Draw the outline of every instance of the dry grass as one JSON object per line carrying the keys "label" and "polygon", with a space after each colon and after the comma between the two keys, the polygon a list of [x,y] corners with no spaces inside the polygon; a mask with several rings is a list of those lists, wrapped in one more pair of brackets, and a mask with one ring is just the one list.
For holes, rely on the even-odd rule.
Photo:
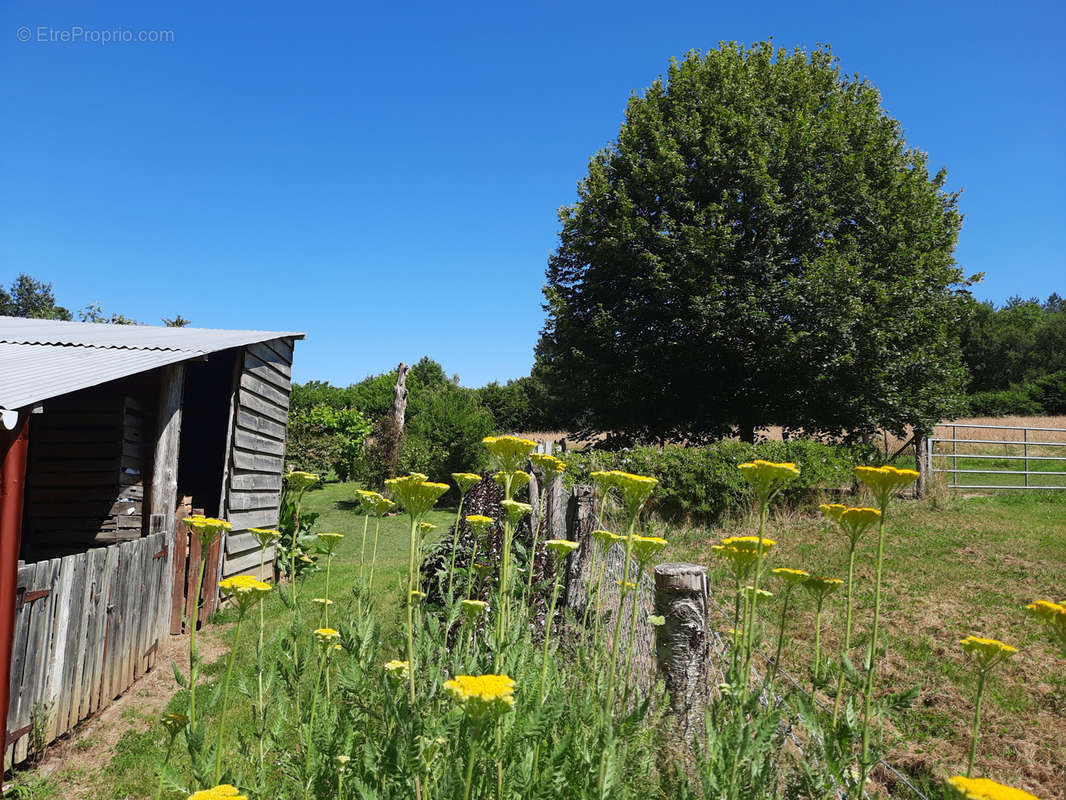
{"label": "dry grass", "polygon": [[[964,769],[976,681],[956,642],[968,634],[992,636],[1019,646],[1023,652],[994,675],[988,690],[978,772],[1024,788],[1043,798],[1061,797],[1066,776],[1066,674],[1064,663],[1021,607],[1036,598],[1063,599],[1066,562],[1066,503],[1030,496],[1013,495],[899,504],[889,524],[884,602],[888,652],[881,674],[885,692],[920,687],[919,701],[885,735],[894,737],[889,762],[930,783]],[[796,567],[831,576],[846,577],[846,555],[839,537],[820,520],[795,514],[773,521],[769,535],[777,540],[772,565]],[[716,601],[731,609],[731,581],[714,561],[709,547],[722,536],[752,531],[749,522],[735,522],[726,529],[705,533],[691,532],[667,552],[668,560],[688,560],[711,565]],[[805,602],[790,624],[784,667],[809,685],[813,639],[811,603]],[[857,663],[867,630],[872,599],[875,541],[870,536],[859,548],[856,630],[860,635],[853,658]],[[841,644],[844,600],[840,595],[823,620],[823,646],[830,653]],[[776,631],[777,598],[767,607],[766,629]],[[720,616],[716,621],[724,630],[732,623]]]}

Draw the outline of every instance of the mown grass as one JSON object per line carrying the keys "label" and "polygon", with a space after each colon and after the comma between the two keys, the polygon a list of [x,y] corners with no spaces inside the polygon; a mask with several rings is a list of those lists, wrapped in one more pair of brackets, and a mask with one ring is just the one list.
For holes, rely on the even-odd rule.
{"label": "mown grass", "polygon": [[[924,781],[964,768],[976,681],[957,644],[967,634],[998,638],[1020,647],[1022,652],[995,674],[986,694],[979,772],[1013,785],[1041,786],[1040,797],[1060,796],[1066,772],[1066,677],[1061,659],[1022,608],[1036,598],[1062,600],[1066,596],[1066,491],[972,497],[944,496],[935,501],[897,502],[889,513],[883,606],[888,654],[881,674],[885,691],[920,688],[918,700],[885,735],[897,738],[890,761]],[[776,540],[772,565],[800,568],[816,574],[846,578],[847,559],[842,536],[826,522],[809,514],[792,514],[772,520],[767,535]],[[715,599],[725,608],[731,608],[732,585],[721,565],[715,563],[709,547],[722,536],[753,532],[753,520],[735,520],[709,537],[698,531],[687,532],[684,542],[666,552],[669,560],[690,560],[710,565]],[[813,628],[813,603],[803,600],[790,625],[783,665],[809,687]],[[872,608],[876,537],[869,534],[858,550],[856,609]],[[831,597],[823,621],[822,648],[834,654],[844,633],[843,593]],[[778,597],[766,607],[766,629],[777,631]],[[856,617],[859,648],[868,640],[868,614]],[[732,623],[718,615],[715,621],[723,630]]]}

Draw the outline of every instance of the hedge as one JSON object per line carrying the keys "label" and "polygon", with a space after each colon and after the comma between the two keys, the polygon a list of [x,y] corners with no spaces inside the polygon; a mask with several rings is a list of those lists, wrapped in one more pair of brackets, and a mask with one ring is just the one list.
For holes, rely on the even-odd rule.
{"label": "hedge", "polygon": [[882,451],[871,445],[832,445],[805,439],[795,439],[785,442],[774,441],[753,445],[730,440],[697,447],[669,446],[664,448],[640,447],[615,451],[589,450],[566,454],[568,480],[575,484],[589,482],[591,471],[615,469],[657,477],[660,482],[654,495],[655,511],[664,517],[714,522],[728,512],[734,513],[750,506],[753,495],[737,469],[739,464],[755,459],[796,462],[801,474],[783,493],[783,501],[794,506],[809,501],[823,491],[853,486],[855,482],[853,467],[862,464],[879,464],[883,462]]}

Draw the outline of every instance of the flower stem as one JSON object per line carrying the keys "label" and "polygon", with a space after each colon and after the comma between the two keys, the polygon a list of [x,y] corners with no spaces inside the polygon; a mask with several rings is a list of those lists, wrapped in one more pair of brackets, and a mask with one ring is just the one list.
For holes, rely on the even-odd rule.
{"label": "flower stem", "polygon": [[638,599],[640,583],[640,578],[644,575],[641,570],[634,582],[636,585],[631,590],[632,597],[631,606],[630,632],[627,650],[626,677],[625,682],[628,687],[632,674],[632,669],[635,646],[635,636],[637,619]]}
{"label": "flower stem", "polygon": [[474,744],[471,740],[464,778],[464,792],[463,796],[464,800],[470,800],[473,778],[473,771],[476,753]]}
{"label": "flower stem", "polygon": [[869,747],[871,728],[870,720],[876,667],[880,615],[885,531],[885,523],[888,501],[887,495],[881,502],[876,563],[875,601],[865,689],[864,694],[863,728],[862,743],[862,763],[860,767],[860,780],[857,788],[858,796],[861,798],[869,771]]}
{"label": "flower stem", "polygon": [[779,629],[775,654],[768,684],[768,689],[771,694],[774,681],[779,670],[784,638],[787,614],[792,587],[791,585],[786,588],[779,625]]}
{"label": "flower stem", "polygon": [[543,522],[543,518],[546,506],[547,484],[546,483],[540,487],[540,496],[538,499],[538,508],[535,525],[531,523],[533,537],[529,558],[526,594],[532,592],[532,586],[539,532]]}
{"label": "flower stem", "polygon": [[190,628],[189,651],[190,668],[189,685],[190,700],[189,705],[189,714],[190,728],[195,722],[196,717],[195,710],[195,693],[197,678],[197,668],[196,633],[199,615],[201,594],[206,565],[206,561],[203,555],[203,549],[201,546],[201,562],[198,576],[196,593],[193,605],[193,617],[189,624]]}
{"label": "flower stem", "polygon": [[545,635],[538,692],[537,696],[542,705],[544,701],[544,689],[547,671],[550,638],[553,618],[560,587],[559,571],[557,570],[554,582],[552,594],[547,618],[545,624]]}
{"label": "flower stem", "polygon": [[410,529],[409,552],[408,589],[406,598],[407,606],[407,645],[409,688],[409,694],[411,702],[415,702],[415,669],[414,646],[414,629],[413,596],[415,577],[417,542],[417,518],[412,515]]}
{"label": "flower stem", "polygon": [[375,528],[372,558],[368,586],[368,593],[372,593],[378,546],[380,527],[380,516],[375,516]]}
{"label": "flower stem", "polygon": [[313,737],[313,730],[319,690],[327,656],[327,651],[323,650],[320,656],[319,669],[316,679],[310,712],[305,755],[304,784],[304,800],[310,796],[311,782],[310,774]]}
{"label": "flower stem", "polygon": [[218,738],[216,750],[216,762],[214,780],[216,785],[220,782],[223,739],[225,728],[225,719],[230,685],[236,654],[240,639],[240,633],[244,615],[243,610],[238,617],[234,640],[231,650],[224,683]]}
{"label": "flower stem", "polygon": [[455,567],[462,510],[465,498],[465,494],[461,492],[460,502],[458,506],[456,518],[454,525],[452,548],[449,571],[447,595],[449,603],[453,601],[453,587]]}
{"label": "flower stem", "polygon": [[300,490],[297,495],[293,520],[293,530],[290,551],[290,576],[292,593],[294,608],[298,609],[298,603],[296,573],[296,556],[297,542],[299,531],[303,490]]}
{"label": "flower stem", "polygon": [[[851,642],[853,608],[854,592],[855,543],[852,543],[849,554],[849,562],[848,583],[846,607],[846,621],[843,653],[847,654],[850,648]],[[837,723],[841,706],[844,682],[845,678],[842,665],[839,677],[833,711],[832,723],[835,728]]]}
{"label": "flower stem", "polygon": [[820,641],[821,621],[823,605],[823,598],[819,597],[817,604],[816,611],[815,642],[812,693],[817,689],[820,671]]}
{"label": "flower stem", "polygon": [[[260,774],[263,774],[265,756],[264,749],[265,727],[265,703],[263,681],[263,664],[265,619],[264,608],[265,598],[261,597],[259,603],[259,624],[257,657],[256,661],[257,681],[257,701],[258,715],[257,748],[258,762]],[[261,549],[260,580],[263,576],[265,567],[265,546]]]}
{"label": "flower stem", "polygon": [[743,631],[745,644],[743,667],[743,674],[745,686],[747,686],[753,644],[757,601],[764,554],[763,545],[763,540],[768,503],[768,498],[760,498],[760,507],[758,537],[757,557],[754,574],[752,595],[748,607],[747,622]]}
{"label": "flower stem", "polygon": [[969,753],[966,777],[972,777],[973,770],[977,749],[979,737],[979,729],[981,713],[981,707],[986,679],[988,674],[988,670],[981,670],[979,674],[975,711],[972,728],[971,743]]}
{"label": "flower stem", "polygon": [[157,791],[155,795],[155,800],[161,800],[164,785],[165,771],[170,759],[175,738],[177,733],[171,733],[168,739],[168,743],[163,762],[161,767]]}
{"label": "flower stem", "polygon": [[480,536],[476,530],[472,549],[468,573],[466,593],[466,597],[472,599],[473,595],[471,593],[473,588],[475,571],[475,562]]}
{"label": "flower stem", "polygon": [[361,581],[364,579],[365,553],[369,518],[369,513],[364,513],[364,528],[362,534],[362,538],[360,554],[359,576]]}

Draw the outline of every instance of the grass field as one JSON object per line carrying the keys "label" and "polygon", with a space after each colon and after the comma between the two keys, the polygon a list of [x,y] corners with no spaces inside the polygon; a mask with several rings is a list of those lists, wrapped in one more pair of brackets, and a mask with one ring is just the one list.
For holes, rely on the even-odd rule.
{"label": "grass field", "polygon": [[[896,505],[890,517],[886,550],[884,600],[888,655],[883,673],[886,690],[898,691],[914,686],[920,689],[918,701],[886,735],[897,739],[889,762],[923,781],[965,768],[975,683],[957,642],[968,634],[998,638],[1018,646],[1022,652],[995,674],[987,689],[979,770],[1010,784],[1035,788],[1040,798],[1062,797],[1066,771],[1066,676],[1062,661],[1021,608],[1036,598],[1063,600],[1066,593],[1066,493],[1047,492],[905,502]],[[777,540],[772,565],[801,568],[817,574],[846,579],[846,554],[840,534],[820,519],[798,514],[772,521],[767,535]],[[737,521],[709,536],[703,531],[678,532],[665,556],[670,560],[690,560],[712,566],[712,592],[721,606],[730,606],[732,581],[714,561],[710,548],[721,536],[754,532],[752,521]],[[782,661],[809,685],[813,611],[810,602],[796,622]],[[859,547],[857,608],[871,606],[876,537],[870,537]],[[840,594],[823,621],[822,646],[832,653],[842,637],[843,603]],[[780,613],[777,598],[770,603],[766,614]],[[869,621],[859,617],[856,629],[864,634]],[[715,617],[723,631],[731,625],[727,617]],[[776,616],[767,625],[776,630]]]}
{"label": "grass field", "polygon": [[[890,522],[886,560],[885,615],[889,653],[882,673],[886,690],[920,687],[919,701],[885,735],[895,740],[890,761],[922,782],[964,766],[974,682],[956,642],[969,633],[996,637],[1021,647],[1023,651],[994,676],[988,689],[979,770],[1010,783],[1027,786],[1044,799],[1061,796],[1066,773],[1066,675],[1061,662],[1020,608],[1038,596],[1061,601],[1066,593],[1066,492],[978,497],[943,496],[933,501],[899,503]],[[23,798],[131,800],[154,796],[155,765],[165,741],[157,711],[165,706],[182,707],[172,676],[163,674],[158,705],[149,714],[134,695],[115,724],[123,730],[116,742],[103,748],[92,737],[63,744],[59,764],[23,778]],[[773,565],[800,567],[817,573],[842,576],[846,565],[840,537],[815,516],[795,513],[772,521],[769,535],[777,540]],[[307,495],[306,510],[320,512],[317,530],[345,533],[333,571],[334,587],[348,586],[358,571],[362,518],[354,511],[352,484],[331,484]],[[384,520],[375,585],[386,621],[385,644],[395,642],[400,579],[407,564],[407,528],[404,516]],[[712,566],[712,595],[722,606],[729,607],[729,588],[709,548],[723,536],[752,530],[751,520],[733,520],[716,530],[672,530],[663,560],[688,560]],[[804,682],[811,649],[810,609],[802,607],[791,629],[795,632],[786,649],[785,666]],[[202,636],[216,659],[227,650],[234,630],[225,614]],[[860,547],[860,607],[868,604],[872,576],[872,540]],[[842,616],[839,599],[824,615],[823,645],[830,653],[838,642]],[[273,629],[281,631],[292,616],[275,597],[267,607]],[[319,571],[300,586],[302,597],[321,595],[325,575]],[[251,628],[240,645],[238,664],[250,664],[255,650]],[[429,517],[442,532],[451,524],[452,515],[443,510]],[[209,682],[218,681],[223,662],[217,661],[205,671]],[[718,616],[714,622],[725,630],[729,620]],[[859,616],[856,631],[863,632],[867,621]]]}

